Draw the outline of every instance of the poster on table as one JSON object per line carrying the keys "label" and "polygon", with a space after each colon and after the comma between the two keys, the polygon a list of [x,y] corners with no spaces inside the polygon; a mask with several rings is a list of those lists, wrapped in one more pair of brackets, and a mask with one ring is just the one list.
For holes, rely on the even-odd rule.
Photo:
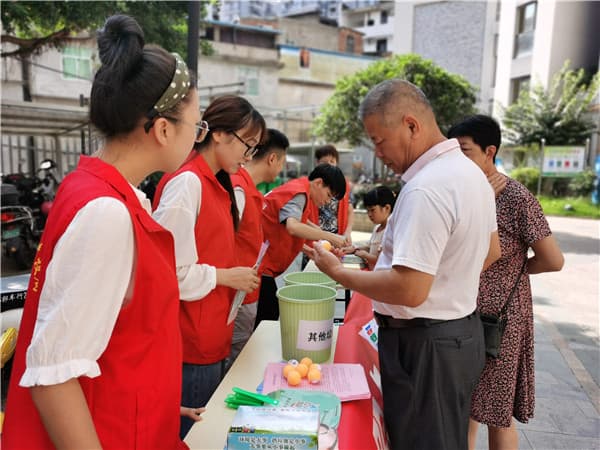
{"label": "poster on table", "polygon": [[544,146],[544,155],[542,176],[547,177],[568,177],[573,176],[583,171],[585,158],[585,147],[581,146]]}
{"label": "poster on table", "polygon": [[389,446],[384,424],[383,413],[383,401],[381,386],[377,345],[377,325],[374,319],[370,299],[360,294],[355,292],[349,304],[344,320],[344,324],[339,330],[334,359],[334,363],[360,363],[364,369],[371,394],[370,399],[352,401],[344,403],[341,418],[338,429],[338,445],[339,449],[358,450],[388,450]]}

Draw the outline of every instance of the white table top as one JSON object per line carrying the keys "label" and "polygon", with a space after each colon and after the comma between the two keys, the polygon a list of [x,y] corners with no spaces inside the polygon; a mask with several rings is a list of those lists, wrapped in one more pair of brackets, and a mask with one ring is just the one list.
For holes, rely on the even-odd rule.
{"label": "white table top", "polygon": [[[206,407],[206,412],[202,415],[203,420],[194,424],[186,437],[185,441],[192,450],[221,450],[225,447],[228,430],[236,411],[225,406],[224,400],[228,394],[232,393],[232,388],[236,386],[249,391],[254,391],[263,379],[266,366],[270,362],[277,362],[282,360],[282,354],[279,321],[262,321],[210,399]],[[331,357],[328,362],[332,362],[338,333],[338,327],[334,325],[334,330]]]}

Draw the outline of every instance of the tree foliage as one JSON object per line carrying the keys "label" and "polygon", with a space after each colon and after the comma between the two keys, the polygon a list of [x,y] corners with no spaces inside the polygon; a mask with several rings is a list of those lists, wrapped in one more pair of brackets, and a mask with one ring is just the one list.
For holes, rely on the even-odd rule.
{"label": "tree foliage", "polygon": [[547,90],[538,82],[529,90],[522,91],[516,102],[506,108],[502,108],[503,115],[504,137],[510,143],[527,146],[538,144],[543,137],[548,145],[559,145],[582,144],[595,128],[594,124],[589,114],[589,108],[600,87],[600,76],[598,72],[591,78],[587,75],[584,69],[570,70],[568,60],[553,78]]}
{"label": "tree foliage", "polygon": [[421,88],[431,103],[440,127],[445,130],[453,123],[474,111],[475,98],[475,89],[461,76],[449,73],[429,60],[424,59],[417,55],[406,54],[375,62],[363,70],[352,75],[341,78],[337,83],[333,94],[324,105],[320,114],[315,121],[315,133],[331,142],[347,141],[352,145],[363,143],[364,135],[363,127],[358,118],[359,105],[370,89],[381,81],[393,78],[404,78]]}
{"label": "tree foliage", "polygon": [[17,45],[17,49],[2,51],[2,56],[12,55],[26,57],[33,53],[38,53],[48,46],[59,47],[70,37],[84,30],[94,31],[102,26],[108,16],[119,13],[131,15],[138,21],[144,31],[146,42],[159,44],[170,51],[179,52],[185,59],[187,44],[187,2],[183,1],[56,1],[7,1],[2,3],[1,19],[4,32],[2,41]]}

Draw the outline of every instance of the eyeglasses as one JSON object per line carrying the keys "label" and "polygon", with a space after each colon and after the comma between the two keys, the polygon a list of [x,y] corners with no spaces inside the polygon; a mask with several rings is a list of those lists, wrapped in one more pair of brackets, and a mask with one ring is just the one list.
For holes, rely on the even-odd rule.
{"label": "eyeglasses", "polygon": [[144,126],[146,132],[147,134],[154,124],[155,118],[161,117],[166,119],[175,123],[180,122],[187,125],[194,126],[196,129],[196,134],[195,141],[201,141],[201,136],[205,136],[210,130],[208,123],[204,120],[201,120],[200,122],[193,124],[177,118],[160,114],[159,113],[156,117],[147,121]]}
{"label": "eyeglasses", "polygon": [[252,158],[258,151],[257,144],[251,145],[249,144],[243,139],[233,131],[230,132],[242,143],[246,146],[246,151],[244,152],[244,156],[248,158]]}

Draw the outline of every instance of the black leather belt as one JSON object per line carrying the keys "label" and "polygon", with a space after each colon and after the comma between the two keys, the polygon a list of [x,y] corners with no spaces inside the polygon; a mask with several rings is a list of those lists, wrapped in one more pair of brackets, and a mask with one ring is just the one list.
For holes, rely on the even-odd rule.
{"label": "black leather belt", "polygon": [[[463,318],[458,319],[446,320],[426,318],[400,319],[378,313],[379,312],[374,311],[374,317],[380,328],[402,328],[423,327],[427,327],[438,324],[443,323],[451,322],[455,320],[462,320]],[[476,314],[475,310],[474,312],[464,318],[468,318]]]}

